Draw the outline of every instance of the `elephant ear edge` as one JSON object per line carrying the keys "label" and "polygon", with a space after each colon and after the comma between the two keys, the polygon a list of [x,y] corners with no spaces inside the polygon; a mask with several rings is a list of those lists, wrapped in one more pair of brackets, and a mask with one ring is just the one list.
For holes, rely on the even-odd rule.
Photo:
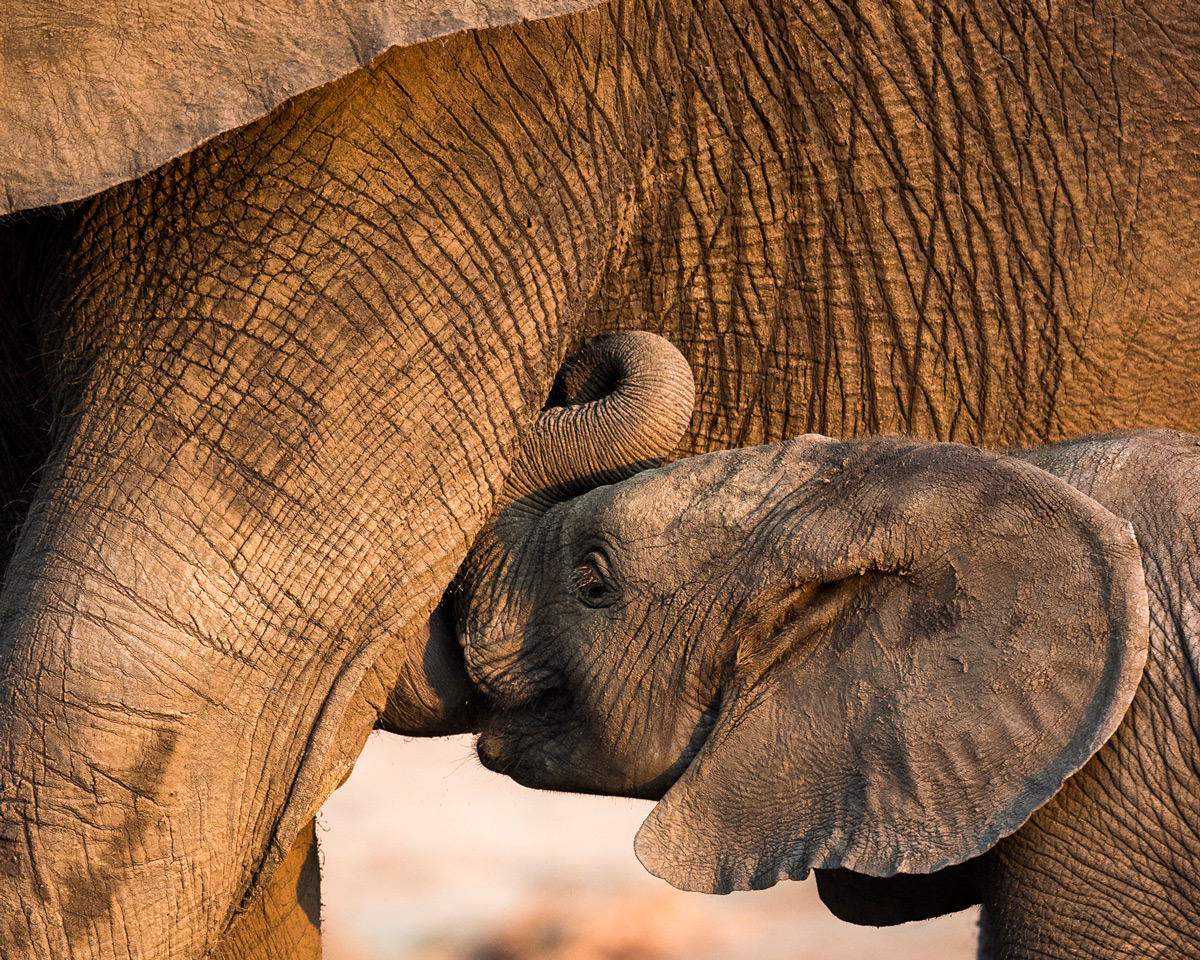
{"label": "elephant ear edge", "polygon": [[750,652],[740,648],[714,729],[690,766],[649,815],[634,846],[646,869],[682,889],[716,893],[760,888],[819,869],[845,869],[873,877],[931,873],[975,857],[1021,826],[1116,730],[1139,684],[1148,645],[1148,605],[1138,546],[1130,525],[1062,481],[1025,463],[952,444],[918,445],[891,440],[811,445],[804,455],[821,461],[782,510],[776,505],[766,537],[779,538],[778,553],[758,565],[759,593],[777,595],[783,578],[814,599],[798,611],[787,607]]}
{"label": "elephant ear edge", "polygon": [[256,120],[290,98],[356,70],[386,50],[478,28],[495,27],[588,9],[599,0],[519,0],[510,4],[469,0],[371,0],[356,4],[309,0],[277,4],[249,1],[238,4],[180,3],[158,0],[132,5],[109,0],[47,4],[38,0],[13,0],[5,5],[0,54],[0,215],[80,199],[148,172],[217,135]]}

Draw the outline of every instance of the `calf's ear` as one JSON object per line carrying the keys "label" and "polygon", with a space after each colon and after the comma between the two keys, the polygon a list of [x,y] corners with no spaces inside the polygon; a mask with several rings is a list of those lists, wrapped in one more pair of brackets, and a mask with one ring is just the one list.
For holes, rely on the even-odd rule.
{"label": "calf's ear", "polygon": [[934,871],[976,856],[1022,825],[1114,732],[1136,690],[1146,656],[1148,612],[1139,552],[1130,525],[1052,475],[1027,464],[962,446],[881,439],[849,443],[804,437],[796,445],[798,484],[768,483],[789,488],[756,525],[737,575],[742,602],[730,626],[737,641],[714,728],[694,761],[647,818],[636,839],[637,855],[650,871],[683,889],[712,892],[762,888],[817,868],[844,868],[875,877]]}

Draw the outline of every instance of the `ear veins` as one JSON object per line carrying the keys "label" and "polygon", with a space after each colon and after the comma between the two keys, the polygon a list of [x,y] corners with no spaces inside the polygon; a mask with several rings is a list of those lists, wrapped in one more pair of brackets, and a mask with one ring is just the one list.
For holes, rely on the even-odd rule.
{"label": "ear veins", "polygon": [[795,655],[806,659],[815,649],[817,639],[831,628],[834,622],[848,616],[848,609],[862,596],[869,574],[859,574],[828,583],[810,581],[801,583],[783,581],[747,600],[735,615],[734,627],[738,640],[734,671],[738,684],[744,689],[753,689],[776,664]]}

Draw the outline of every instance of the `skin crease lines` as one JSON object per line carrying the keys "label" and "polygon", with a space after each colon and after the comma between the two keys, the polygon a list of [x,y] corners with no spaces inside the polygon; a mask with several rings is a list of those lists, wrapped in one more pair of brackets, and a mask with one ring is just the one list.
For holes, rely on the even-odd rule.
{"label": "skin crease lines", "polygon": [[[512,551],[547,496],[579,498],[589,475],[615,482],[658,461],[819,435],[849,441],[890,435],[1026,452],[1098,432],[1152,428],[1200,433],[1200,316],[1192,274],[1200,256],[1200,128],[1195,107],[1200,44],[1191,0],[614,0],[608,3],[323,2],[116,5],[6,0],[0,27],[0,550],[0,950],[4,960],[315,960],[319,891],[311,818],[348,774],[373,728],[426,736],[485,726],[480,749],[499,760],[528,703],[564,713],[564,733],[594,743],[596,718],[567,709],[616,694],[581,658],[566,690],[558,668],[525,677],[520,637],[466,651],[496,713],[485,718],[456,642],[455,571],[540,583]],[[865,779],[845,809],[878,808],[876,833],[822,818],[795,851],[783,837],[771,854],[798,873],[809,855],[872,867],[828,880],[876,921],[944,908],[958,890],[984,899],[1002,951],[1056,950],[1056,930],[1096,944],[1125,942],[1088,925],[1100,890],[1117,918],[1122,900],[1098,828],[1081,841],[1069,824],[1112,822],[1113,849],[1151,859],[1163,929],[1189,930],[1191,834],[1151,829],[1126,810],[1156,796],[1191,810],[1194,711],[1188,554],[1188,481],[1162,467],[1163,517],[1135,510],[1131,468],[1108,474],[1094,500],[1164,549],[1147,576],[1153,614],[1146,679],[1109,744],[1074,771],[1116,717],[1135,643],[1062,672],[1019,630],[1033,673],[997,673],[996,682],[1040,691],[988,745],[965,740],[921,762],[969,767],[1005,751],[1028,758],[1028,783],[976,823],[948,802],[922,850],[887,844],[885,810],[904,811],[902,787]],[[699,558],[687,615],[625,661],[662,706],[654,721],[625,704],[611,719],[644,730],[677,719],[655,750],[595,751],[574,769],[531,740],[528,776],[578,785],[589,767],[627,792],[659,796],[720,738],[738,652],[719,647],[717,624],[736,624],[765,679],[782,670],[781,640],[849,625],[879,583],[838,575],[810,597],[779,560],[778,593],[739,595],[715,554]],[[604,433],[626,442],[614,464],[585,435],[592,397],[627,379],[675,413]],[[575,380],[554,382],[563,361],[599,336],[650,330],[677,345],[691,370],[663,391],[641,378],[642,361],[678,368],[646,343],[588,359]],[[921,570],[928,590],[894,594],[896,621],[936,627],[939,612],[921,603],[991,567],[985,552]],[[907,570],[919,525],[891,528],[882,506],[877,536],[846,548]],[[571,583],[604,604],[614,555],[570,557]],[[774,879],[726,850],[714,884]],[[895,674],[896,661],[857,675],[862,723],[899,724],[868,710],[871,677]],[[883,876],[910,861],[957,872]],[[900,735],[870,748],[909,762]],[[689,653],[665,674],[654,667],[682,642]],[[1086,683],[1097,685],[1091,712],[1071,709]],[[529,606],[528,592],[512,591],[512,616]],[[975,596],[942,604],[951,621]],[[1064,574],[1096,570],[1069,554]]]}
{"label": "skin crease lines", "polygon": [[[634,846],[647,869],[682,889],[721,893],[763,887],[816,870],[821,897],[841,919],[882,926],[984,904],[983,955],[996,957],[1189,956],[1199,883],[1192,804],[1200,794],[1195,655],[1186,630],[1200,611],[1193,568],[1200,472],[1200,437],[1169,431],[1125,431],[996,454],[965,446],[886,438],[841,441],[819,436],[677,460],[654,470],[615,466],[669,453],[683,428],[644,437],[638,450],[605,450],[605,440],[646,423],[684,422],[689,374],[671,345],[649,334],[597,339],[566,367],[583,402],[569,407],[584,439],[564,439],[544,411],[492,524],[475,543],[455,587],[454,614],[469,674],[485,695],[477,752],[485,765],[527,786],[658,799]],[[630,351],[660,354],[643,372],[624,360],[615,383],[603,357]],[[612,392],[597,400],[587,378]]]}

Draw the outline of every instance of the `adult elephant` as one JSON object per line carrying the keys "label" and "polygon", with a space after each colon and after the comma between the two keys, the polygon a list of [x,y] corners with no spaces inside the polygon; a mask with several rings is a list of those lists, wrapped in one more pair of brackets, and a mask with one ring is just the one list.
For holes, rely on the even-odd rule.
{"label": "adult elephant", "polygon": [[[453,670],[429,641],[432,610],[502,487],[515,449],[566,353],[598,331],[649,327],[679,343],[698,372],[699,403],[681,453],[816,431],[844,436],[893,431],[989,444],[1031,443],[1113,426],[1200,427],[1192,265],[1200,253],[1195,185],[1200,177],[1189,6],[1165,1],[1133,18],[1115,3],[827,4],[617,1],[556,19],[467,32],[520,18],[521,9],[299,6],[276,18],[252,4],[181,15],[175,5],[65,11],[50,23],[37,5],[5,7],[0,181],[7,212],[104,191],[78,203],[8,217],[0,228],[0,310],[5,326],[4,433],[10,555],[0,607],[0,941],[7,957],[179,958],[316,948],[296,889],[312,890],[311,817],[349,768],[374,723],[430,733],[462,724]],[[271,943],[272,904],[298,921]]]}

